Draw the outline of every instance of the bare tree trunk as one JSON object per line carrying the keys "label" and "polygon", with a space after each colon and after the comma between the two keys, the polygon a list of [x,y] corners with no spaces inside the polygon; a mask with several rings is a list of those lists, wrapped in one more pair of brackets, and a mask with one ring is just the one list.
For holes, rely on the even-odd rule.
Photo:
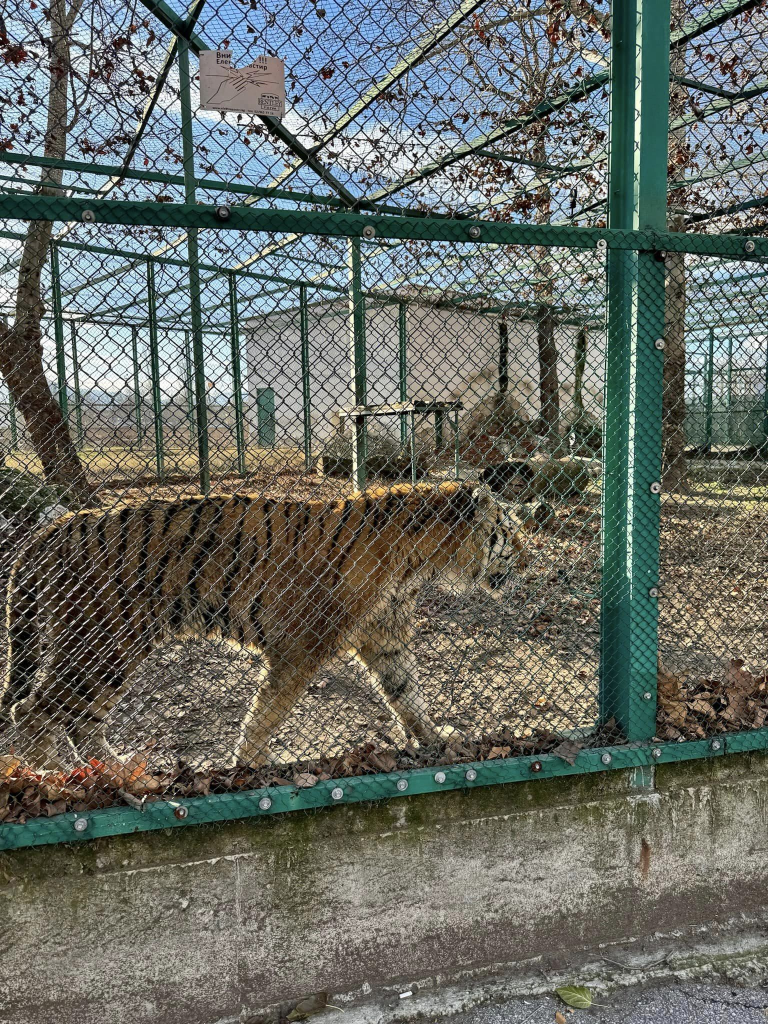
{"label": "bare tree trunk", "polygon": [[[665,490],[676,491],[685,490],[688,470],[685,454],[686,443],[685,428],[686,405],[685,400],[686,343],[685,334],[686,290],[685,257],[684,253],[668,253],[666,260],[666,294],[662,448],[663,454],[662,483]],[[686,129],[679,129],[669,134],[670,182],[679,181],[683,175],[689,159]],[[673,79],[670,94],[670,121],[679,117],[685,110],[688,90]],[[685,71],[685,47],[677,47],[672,51],[670,65],[671,74],[683,75]],[[672,0],[672,29],[684,23],[686,11],[684,0]],[[668,215],[668,227],[669,231],[681,231],[685,228],[683,217],[678,215]],[[677,191],[673,194],[682,200],[683,192]]]}
{"label": "bare tree trunk", "polygon": [[539,363],[539,374],[540,416],[543,429],[548,439],[553,443],[559,436],[560,407],[558,369],[558,354],[555,336],[556,321],[549,306],[543,306],[538,309],[537,322],[537,340]]}
{"label": "bare tree trunk", "polygon": [[507,324],[502,320],[499,324],[499,350],[498,373],[498,388],[499,394],[502,398],[507,394],[509,386],[509,340]]}
{"label": "bare tree trunk", "polygon": [[[67,486],[75,502],[88,503],[92,493],[60,409],[49,388],[44,370],[41,320],[45,310],[41,290],[41,275],[48,256],[52,231],[52,221],[32,221],[29,226],[20,261],[14,323],[12,327],[0,325],[0,368],[18,409],[21,413],[48,482]],[[66,154],[70,53],[69,36],[82,0],[77,0],[67,13],[65,0],[53,0],[50,7],[50,74],[44,155],[61,160]],[[41,195],[61,195],[62,169],[50,168],[41,172]]]}
{"label": "bare tree trunk", "polygon": [[577,332],[575,344],[574,369],[574,420],[578,422],[584,415],[583,392],[583,380],[586,367],[587,349],[587,332],[585,327],[580,327]]}

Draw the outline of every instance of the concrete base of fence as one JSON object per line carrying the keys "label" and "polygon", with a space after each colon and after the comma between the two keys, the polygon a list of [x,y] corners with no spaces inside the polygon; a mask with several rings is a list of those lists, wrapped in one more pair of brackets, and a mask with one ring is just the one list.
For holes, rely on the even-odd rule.
{"label": "concrete base of fence", "polygon": [[0,854],[0,1021],[22,1024],[201,1024],[256,1021],[267,1007],[288,1009],[304,996],[325,989],[333,1003],[350,1011],[344,1020],[384,1017],[436,1008],[435,992],[471,980],[477,993],[493,992],[495,979],[538,975],[539,987],[582,963],[600,943],[606,966],[651,949],[661,933],[687,935],[688,951],[744,914],[760,918],[768,909],[768,758],[754,754],[657,767],[653,789],[629,771],[486,788],[213,826],[206,826]]}

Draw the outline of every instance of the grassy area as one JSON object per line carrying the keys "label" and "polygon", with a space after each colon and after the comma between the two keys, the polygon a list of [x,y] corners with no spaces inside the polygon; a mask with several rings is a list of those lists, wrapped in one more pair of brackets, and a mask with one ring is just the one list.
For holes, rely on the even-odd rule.
{"label": "grassy area", "polygon": [[[158,478],[154,449],[116,446],[99,449],[82,449],[79,454],[88,476],[96,482],[134,481],[144,478]],[[247,475],[275,468],[296,468],[304,463],[302,454],[296,448],[267,448],[249,447],[246,452],[245,462]],[[199,471],[198,453],[190,447],[168,447],[164,453],[164,476],[169,478],[178,477],[195,477]],[[237,450],[233,447],[210,449],[210,462],[212,477],[234,476],[238,470]],[[7,454],[5,466],[42,476],[41,463],[33,451],[17,451]]]}

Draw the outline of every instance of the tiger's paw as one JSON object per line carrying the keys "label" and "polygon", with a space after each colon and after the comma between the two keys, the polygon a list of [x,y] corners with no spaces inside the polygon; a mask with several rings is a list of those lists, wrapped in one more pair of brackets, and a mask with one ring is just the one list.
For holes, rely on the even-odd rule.
{"label": "tiger's paw", "polygon": [[277,762],[277,758],[274,754],[260,750],[255,750],[249,747],[244,747],[237,750],[229,759],[226,766],[231,769],[246,769],[255,771],[269,767]]}

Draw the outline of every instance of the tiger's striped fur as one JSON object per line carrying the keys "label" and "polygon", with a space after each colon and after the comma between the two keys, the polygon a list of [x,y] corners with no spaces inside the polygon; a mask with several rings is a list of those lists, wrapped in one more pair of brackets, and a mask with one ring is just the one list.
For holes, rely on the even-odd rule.
{"label": "tiger's striped fur", "polygon": [[468,582],[494,579],[525,558],[517,521],[483,487],[476,492],[461,483],[434,487],[401,485],[331,502],[276,500],[252,496],[193,497],[110,510],[87,510],[67,515],[42,531],[24,551],[11,572],[7,605],[9,660],[2,704],[10,709],[32,763],[44,769],[52,761],[56,730],[64,730],[83,756],[99,756],[106,719],[134,671],[160,641],[175,636],[217,637],[261,656],[264,666],[261,684],[241,728],[234,759],[241,764],[261,764],[270,738],[281,725],[319,667],[345,648],[367,666],[374,683],[398,719],[420,741],[430,743],[442,736],[425,707],[409,647],[416,594],[421,582],[440,573]]}

